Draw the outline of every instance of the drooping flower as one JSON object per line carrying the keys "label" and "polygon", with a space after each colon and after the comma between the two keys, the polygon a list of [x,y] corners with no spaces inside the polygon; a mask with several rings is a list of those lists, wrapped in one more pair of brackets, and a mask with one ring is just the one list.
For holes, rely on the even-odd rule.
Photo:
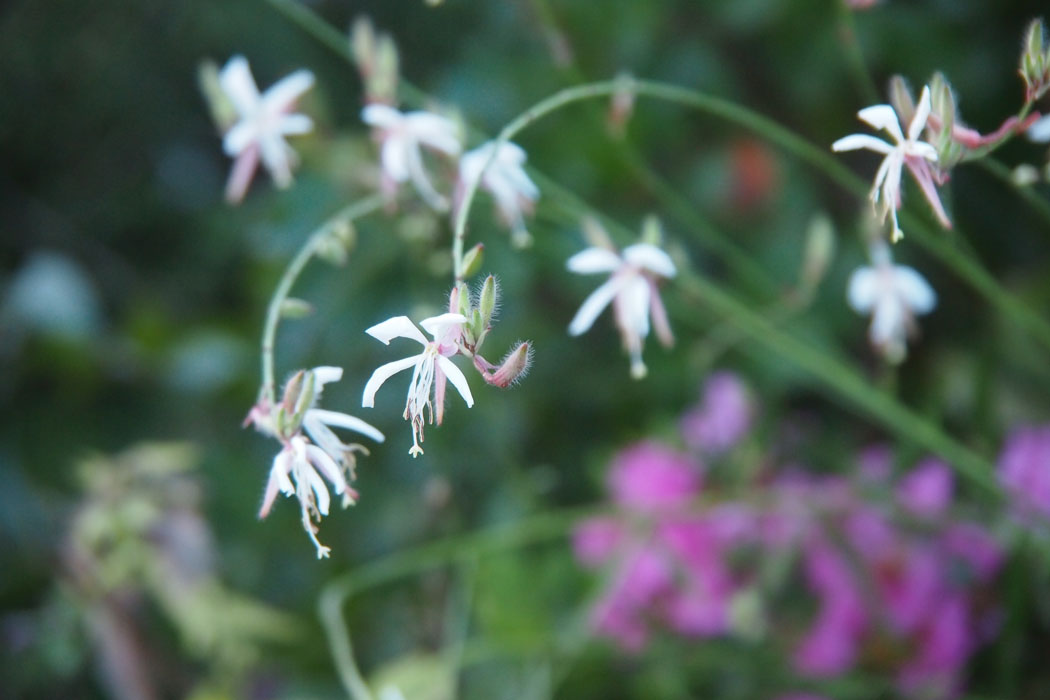
{"label": "drooping flower", "polygon": [[895,243],[902,235],[897,219],[897,211],[901,205],[901,191],[902,169],[905,165],[913,175],[943,226],[950,229],[951,225],[940,201],[930,163],[938,160],[937,150],[931,144],[918,140],[925,126],[931,110],[930,87],[924,86],[916,111],[909,125],[906,138],[903,132],[897,115],[892,106],[884,104],[868,107],[858,112],[858,118],[877,129],[886,130],[894,140],[893,144],[866,134],[855,134],[844,137],[834,142],[831,149],[838,152],[861,149],[873,150],[885,156],[877,172],[869,197],[878,212],[881,200],[881,216],[884,221],[888,214],[892,219],[892,239]]}
{"label": "drooping flower", "polygon": [[524,214],[530,213],[539,195],[539,189],[526,173],[523,167],[527,157],[523,149],[515,143],[501,142],[497,150],[495,141],[490,141],[464,154],[460,160],[460,188],[468,187],[481,178],[479,186],[494,197],[500,216],[511,229],[514,241],[519,246],[527,245],[531,239],[524,222]]}
{"label": "drooping flower", "polygon": [[423,162],[421,147],[427,147],[453,157],[460,153],[461,147],[455,124],[447,118],[426,111],[402,112],[388,105],[373,102],[362,110],[362,120],[374,128],[381,147],[380,156],[383,174],[383,187],[391,196],[399,184],[411,181],[417,192],[432,208],[443,211],[448,208],[448,200],[436,191],[427,175]]}
{"label": "drooping flower", "polygon": [[282,401],[274,406],[264,399],[252,408],[245,422],[253,424],[259,431],[278,439],[284,446],[274,459],[259,514],[264,519],[269,513],[279,491],[287,496],[296,495],[300,503],[303,527],[316,547],[318,558],[328,557],[330,549],[317,541],[317,527],[312,523],[329,514],[330,496],[325,478],[331,483],[335,494],[341,496],[343,508],[356,502],[357,493],[350,485],[354,479],[355,451],[368,452],[360,445],[343,443],[330,428],[335,427],[356,431],[378,442],[384,442],[383,434],[365,421],[344,413],[316,408],[324,385],[342,379],[342,368],[323,366],[297,373],[286,385]]}
{"label": "drooping flower", "polygon": [[[406,316],[393,317],[366,330],[368,334],[388,345],[393,338],[407,338],[423,344],[423,351],[419,354],[382,365],[373,372],[364,389],[362,403],[363,407],[374,407],[375,394],[381,385],[394,374],[409,368],[413,369],[403,417],[412,423],[413,445],[409,452],[413,457],[422,454],[423,429],[426,421],[425,410],[429,411],[429,422],[433,423],[436,412],[438,425],[442,420],[446,380],[450,381],[470,408],[474,403],[465,375],[449,358],[458,353],[466,317],[457,313],[446,313],[420,321],[420,325],[434,337],[430,342]],[[433,386],[433,403],[430,395]]]}
{"label": "drooping flower", "polygon": [[737,375],[726,371],[711,374],[705,382],[701,402],[680,419],[680,427],[685,441],[691,448],[715,454],[723,453],[733,447],[749,431],[753,411],[752,400],[746,387]]}
{"label": "drooping flower", "polygon": [[872,250],[873,265],[860,267],[852,273],[848,285],[848,300],[851,307],[859,313],[870,313],[872,318],[868,337],[890,362],[899,362],[906,356],[906,338],[915,331],[914,316],[931,312],[936,304],[936,295],[925,279],[911,267],[893,264],[888,248],[883,244],[876,244]]}
{"label": "drooping flower", "polygon": [[642,358],[643,343],[650,330],[650,317],[658,338],[665,346],[673,345],[673,335],[657,287],[658,278],[673,278],[676,273],[675,265],[665,251],[649,243],[636,243],[624,249],[622,256],[612,249],[603,247],[590,247],[572,256],[567,262],[567,269],[578,274],[612,273],[610,278],[587,297],[569,325],[569,335],[577,336],[587,331],[607,305],[612,303],[615,320],[625,348],[631,357],[631,375],[636,378],[645,377],[647,370]]}
{"label": "drooping flower", "polygon": [[255,172],[260,159],[279,188],[287,188],[292,182],[292,170],[297,162],[297,156],[285,140],[285,136],[309,133],[314,124],[308,116],[292,112],[299,97],[313,85],[314,75],[308,70],[299,70],[277,82],[260,95],[246,59],[242,56],[235,56],[226,63],[219,76],[220,84],[239,116],[239,120],[225,132],[223,143],[224,151],[235,160],[226,188],[226,199],[234,204],[242,200]]}

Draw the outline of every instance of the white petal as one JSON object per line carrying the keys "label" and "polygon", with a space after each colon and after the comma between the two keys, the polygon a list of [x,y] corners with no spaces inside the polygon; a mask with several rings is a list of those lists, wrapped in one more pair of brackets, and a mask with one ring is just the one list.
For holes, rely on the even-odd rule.
{"label": "white petal", "polygon": [[420,326],[433,336],[437,340],[441,340],[450,328],[461,326],[467,322],[466,317],[458,313],[445,313],[437,316],[424,319],[420,322]]}
{"label": "white petal", "polygon": [[1035,142],[1046,142],[1050,141],[1050,114],[1044,116],[1035,122],[1027,129],[1026,134],[1028,139]]}
{"label": "white petal", "polygon": [[305,479],[310,488],[314,491],[316,500],[317,508],[321,515],[325,516],[329,515],[330,495],[324,482],[314,469],[307,462],[299,471],[299,479]]}
{"label": "white petal", "polygon": [[282,117],[277,126],[277,130],[280,134],[289,135],[305,134],[310,132],[313,128],[313,122],[311,118],[305,115],[299,114],[290,114]]}
{"label": "white petal", "polygon": [[330,428],[317,417],[311,409],[305,413],[302,425],[306,432],[316,445],[322,449],[340,464],[345,462],[345,451],[347,447]]}
{"label": "white petal", "polygon": [[914,141],[918,138],[925,126],[931,110],[931,100],[929,86],[924,86],[917,108],[917,110],[909,126],[908,133],[908,141]]}
{"label": "white petal", "polygon": [[312,369],[315,382],[318,387],[323,387],[325,384],[340,381],[343,374],[343,368],[335,366],[319,366]]}
{"label": "white petal", "polygon": [[271,480],[275,479],[280,491],[286,495],[291,495],[295,490],[294,486],[289,477],[289,472],[291,468],[292,453],[286,449],[282,449],[282,451],[275,457],[270,476]]}
{"label": "white petal", "polygon": [[290,185],[292,180],[291,171],[292,151],[279,135],[262,135],[258,142],[260,147],[262,160],[265,166],[270,173],[278,187],[286,187]]}
{"label": "white petal", "polygon": [[631,346],[637,342],[640,348],[640,339],[647,337],[649,330],[650,282],[640,275],[632,275],[624,284],[617,295],[614,304],[617,314],[617,320],[625,336],[631,340]]}
{"label": "white petal", "polygon": [[385,364],[376,369],[367,382],[363,392],[362,407],[374,407],[374,402],[375,394],[381,385],[389,378],[396,373],[414,366],[419,362],[423,355],[418,355]]}
{"label": "white petal", "polygon": [[258,90],[247,61],[243,56],[238,55],[230,58],[219,75],[220,84],[238,112],[243,116],[253,113],[258,109],[259,97]]}
{"label": "white petal", "polygon": [[258,138],[258,132],[254,125],[248,121],[240,121],[233,125],[225,134],[223,140],[223,148],[225,153],[230,156],[237,156],[252,144],[257,142]]}
{"label": "white petal", "polygon": [[368,423],[358,418],[345,413],[320,409],[312,409],[307,412],[307,418],[314,416],[325,424],[355,431],[381,443],[385,440],[384,434]]}
{"label": "white petal", "polygon": [[626,279],[622,276],[613,276],[590,294],[585,300],[569,325],[568,331],[571,336],[577,336],[587,331],[596,319],[617,294],[624,284]]}
{"label": "white petal", "polygon": [[390,129],[395,127],[403,121],[404,116],[400,111],[388,105],[375,103],[364,107],[361,114],[362,121],[371,126],[383,129]]}
{"label": "white petal", "polygon": [[904,138],[897,115],[893,108],[889,105],[882,104],[866,108],[859,111],[857,116],[864,121],[877,129],[884,129],[890,133],[898,144],[903,142]]}
{"label": "white petal", "polygon": [[453,122],[443,117],[427,112],[413,112],[405,115],[406,127],[417,141],[422,144],[453,156],[458,155],[461,150],[461,145],[456,133],[456,128]]}
{"label": "white petal", "polygon": [[608,249],[597,247],[592,247],[575,254],[567,260],[566,265],[569,271],[579,274],[585,274],[606,273],[614,271],[623,265],[623,261],[618,254]]}
{"label": "white petal", "polygon": [[466,403],[468,407],[472,407],[474,402],[466,378],[461,371],[451,360],[444,356],[437,355],[437,362],[448,379],[458,391]]}
{"label": "white petal", "polygon": [[675,277],[676,269],[669,255],[659,248],[653,245],[644,243],[639,243],[627,247],[624,251],[624,259],[631,264],[642,268],[666,278]]}
{"label": "white petal", "polygon": [[849,279],[847,296],[849,305],[855,310],[861,313],[866,313],[874,306],[879,296],[879,280],[877,271],[872,267],[863,266],[854,271]]}
{"label": "white petal", "polygon": [[936,294],[930,285],[917,271],[910,267],[898,265],[894,267],[894,280],[896,288],[902,300],[914,313],[923,314],[932,311],[936,304]]}
{"label": "white petal", "polygon": [[935,147],[925,142],[918,141],[911,144],[907,150],[908,150],[909,155],[918,156],[930,161],[938,161],[938,153]]}
{"label": "white petal", "polygon": [[409,163],[410,149],[418,148],[406,139],[397,135],[393,135],[386,138],[382,144],[380,156],[383,172],[393,181],[399,183],[406,182],[411,176]]}
{"label": "white petal", "polygon": [[890,297],[882,297],[875,306],[869,332],[869,337],[874,344],[880,346],[888,345],[897,340],[902,340],[906,330],[904,325],[906,317],[904,308],[897,299]]}
{"label": "white petal", "polygon": [[333,485],[335,493],[340,495],[346,490],[347,485],[341,469],[335,461],[329,454],[319,447],[315,445],[308,445],[306,449],[307,456],[309,460]]}
{"label": "white petal", "polygon": [[426,338],[407,316],[396,316],[369,328],[364,332],[388,345],[393,338],[406,338],[415,340],[424,345],[428,344]]}
{"label": "white petal", "polygon": [[881,153],[886,154],[893,150],[893,146],[878,138],[864,134],[853,134],[839,139],[832,144],[832,150],[838,152],[862,149],[872,150]]}
{"label": "white petal", "polygon": [[287,76],[271,86],[262,96],[262,101],[266,109],[276,113],[289,111],[296,100],[314,84],[314,76],[312,72],[305,69],[301,69]]}

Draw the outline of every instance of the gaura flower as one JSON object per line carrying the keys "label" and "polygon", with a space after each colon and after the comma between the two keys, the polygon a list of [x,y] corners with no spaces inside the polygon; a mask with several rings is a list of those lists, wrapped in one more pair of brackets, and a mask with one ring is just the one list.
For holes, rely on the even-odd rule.
{"label": "gaura flower", "polygon": [[539,189],[522,168],[527,158],[523,149],[511,142],[502,142],[496,150],[496,142],[490,141],[462,156],[460,160],[460,188],[468,187],[481,178],[480,186],[494,197],[499,214],[506,224],[511,227],[514,242],[522,247],[530,242],[530,236],[525,226],[523,213],[530,213],[539,195]]}
{"label": "gaura flower", "polygon": [[1050,142],[1050,114],[1041,117],[1031,123],[1026,130],[1026,135],[1028,139],[1034,142]]}
{"label": "gaura flower", "polygon": [[635,378],[645,377],[647,370],[641,356],[643,343],[650,330],[650,314],[658,339],[666,346],[673,345],[673,335],[656,284],[659,278],[675,277],[676,269],[670,257],[657,246],[647,243],[637,243],[624,249],[622,256],[613,250],[603,247],[590,247],[572,256],[567,262],[568,270],[580,274],[612,273],[610,278],[587,297],[569,325],[569,335],[577,336],[587,331],[607,305],[612,303],[615,321],[621,335],[624,346],[631,358],[631,375]]}
{"label": "gaura flower", "polygon": [[[429,409],[429,422],[434,423],[435,410],[439,426],[443,413],[446,377],[453,384],[470,408],[473,404],[473,399],[464,373],[448,358],[458,353],[466,317],[457,313],[446,313],[441,315],[425,319],[419,323],[435,339],[429,342],[407,316],[393,317],[366,330],[368,334],[386,344],[398,337],[414,340],[423,345],[423,353],[382,365],[373,372],[364,389],[362,407],[374,407],[375,394],[381,385],[394,374],[409,368],[413,368],[403,417],[411,422],[414,442],[408,453],[415,457],[424,452],[419,444],[423,441],[424,409]],[[432,385],[434,397],[432,404],[431,395]]]}
{"label": "gaura flower", "polygon": [[330,495],[324,479],[330,482],[336,495],[341,495],[343,508],[356,502],[357,492],[349,485],[354,479],[355,451],[367,452],[362,445],[343,443],[330,428],[337,427],[355,431],[381,443],[385,438],[381,432],[363,420],[344,413],[316,408],[324,385],[342,379],[342,368],[324,366],[295,374],[286,386],[282,401],[273,407],[265,399],[253,407],[246,420],[261,432],[277,438],[284,446],[273,462],[259,514],[260,519],[267,517],[279,491],[287,496],[296,495],[300,503],[303,527],[316,547],[318,558],[328,557],[330,549],[318,542],[317,529],[312,520],[318,521],[329,513]]}
{"label": "gaura flower", "polygon": [[297,156],[285,141],[284,136],[309,133],[314,126],[309,116],[292,112],[299,97],[314,84],[314,75],[309,70],[298,70],[271,86],[264,94],[260,95],[246,59],[242,56],[233,56],[219,74],[220,85],[232,103],[240,119],[225,133],[223,143],[224,151],[235,160],[226,188],[226,199],[232,203],[241,202],[260,160],[270,173],[278,188],[287,188],[292,182],[291,171],[298,161]]}
{"label": "gaura flower", "polygon": [[392,194],[398,185],[411,180],[418,194],[433,208],[442,211],[448,208],[448,200],[437,192],[431,183],[424,168],[421,150],[424,146],[454,157],[460,153],[461,147],[455,124],[444,117],[424,111],[417,111],[404,113],[386,104],[374,103],[366,106],[362,112],[362,120],[374,128],[381,147],[381,160],[384,190]]}
{"label": "gaura flower", "polygon": [[851,276],[848,285],[848,300],[851,307],[859,313],[871,313],[872,319],[869,331],[870,341],[892,362],[899,362],[906,356],[906,339],[915,329],[914,316],[932,311],[936,304],[935,292],[921,275],[911,267],[893,264],[887,247],[883,243],[872,250],[873,265],[860,267]]}
{"label": "gaura flower", "polygon": [[859,118],[875,128],[886,130],[894,140],[893,144],[866,134],[853,134],[833,142],[832,149],[837,152],[861,149],[869,149],[885,155],[876,175],[869,197],[877,210],[881,198],[881,214],[883,221],[887,215],[891,215],[893,227],[891,239],[894,243],[902,237],[897,218],[897,211],[901,206],[901,189],[902,167],[907,166],[919,185],[942,225],[949,229],[951,225],[938,196],[930,163],[938,160],[937,150],[932,145],[918,139],[926,125],[931,109],[930,91],[928,86],[924,86],[916,111],[909,125],[906,139],[897,116],[892,106],[885,104],[868,107],[857,112]]}

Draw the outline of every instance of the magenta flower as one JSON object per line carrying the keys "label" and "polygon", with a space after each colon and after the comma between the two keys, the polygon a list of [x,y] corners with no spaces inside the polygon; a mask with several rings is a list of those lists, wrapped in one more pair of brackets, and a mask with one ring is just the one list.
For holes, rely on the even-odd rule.
{"label": "magenta flower", "polygon": [[738,376],[730,372],[722,371],[710,375],[704,385],[701,403],[689,411],[680,421],[680,428],[686,442],[691,448],[714,454],[726,452],[738,443],[750,429],[753,413],[753,404],[749,392]]}
{"label": "magenta flower", "polygon": [[919,463],[912,472],[905,476],[897,486],[896,495],[898,503],[906,510],[917,517],[933,519],[943,515],[951,503],[953,488],[953,475],[949,466],[938,459],[928,459]]}
{"label": "magenta flower", "polygon": [[626,449],[617,456],[609,473],[609,488],[614,501],[624,507],[644,513],[655,513],[685,505],[699,492],[701,481],[697,466],[686,457],[668,448],[653,442],[643,442]]}
{"label": "magenta flower", "polygon": [[1022,428],[1015,430],[1008,438],[998,463],[999,479],[1013,500],[1014,509],[1020,517],[1026,520],[1050,517],[1050,426]]}

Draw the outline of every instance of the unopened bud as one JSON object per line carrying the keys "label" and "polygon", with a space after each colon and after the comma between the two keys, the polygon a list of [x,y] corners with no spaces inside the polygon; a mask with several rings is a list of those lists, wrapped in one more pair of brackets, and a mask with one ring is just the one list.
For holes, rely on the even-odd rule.
{"label": "unopened bud", "polygon": [[220,132],[225,132],[237,121],[238,117],[235,107],[221,85],[219,68],[215,62],[210,60],[205,60],[198,66],[198,84],[206,103],[213,121]]}
{"label": "unopened bud", "polygon": [[367,91],[369,100],[386,103],[395,103],[396,99],[399,71],[399,57],[397,48],[392,38],[385,34],[379,37],[375,55],[375,66],[367,84]]}
{"label": "unopened bud", "polygon": [[468,318],[470,317],[471,307],[469,294],[465,283],[459,281],[453,291],[455,306],[453,309],[450,302],[450,312],[458,313]]}
{"label": "unopened bud", "polygon": [[659,247],[663,238],[663,233],[660,221],[655,215],[647,215],[643,221],[640,237],[640,242]]}
{"label": "unopened bud", "polygon": [[313,313],[314,307],[309,303],[304,300],[296,298],[287,298],[282,301],[280,308],[280,313],[282,318],[293,319],[299,319],[304,318]]}
{"label": "unopened bud", "polygon": [[1020,73],[1026,85],[1026,97],[1029,102],[1039,99],[1050,87],[1050,51],[1046,46],[1043,22],[1040,18],[1031,22],[1026,31],[1020,63]]}
{"label": "unopened bud", "polygon": [[489,326],[498,302],[498,285],[493,275],[489,275],[485,280],[478,296],[478,308],[483,323],[485,327]]}
{"label": "unopened bud", "polygon": [[834,255],[835,247],[835,235],[832,222],[826,214],[819,213],[811,219],[806,233],[804,255],[800,279],[803,289],[807,291],[813,291],[822,280]]}
{"label": "unopened bud", "polygon": [[949,171],[966,156],[966,148],[957,137],[957,132],[965,133],[965,128],[960,129],[956,101],[950,84],[940,71],[932,76],[929,86],[931,95],[931,121],[939,126],[933,130],[936,134],[936,141],[934,145],[938,153],[937,167],[943,172]]}
{"label": "unopened bud", "polygon": [[341,266],[345,265],[348,259],[348,252],[346,246],[339,240],[333,236],[327,235],[319,242],[316,251],[316,256],[321,259],[335,266]]}
{"label": "unopened bud", "polygon": [[488,383],[503,388],[507,387],[524,377],[527,373],[531,363],[532,355],[531,346],[527,341],[518,344],[505,358],[493,374],[489,375],[483,375]]}
{"label": "unopened bud", "polygon": [[889,85],[889,97],[891,105],[897,113],[899,119],[902,124],[910,124],[916,111],[916,105],[911,90],[906,81],[901,75],[893,75],[890,80]]}
{"label": "unopened bud", "polygon": [[483,262],[484,244],[478,243],[469,250],[463,257],[462,269],[464,278],[469,278],[478,272]]}
{"label": "unopened bud", "polygon": [[[292,416],[296,429],[301,422],[306,412],[314,402],[316,385],[315,373],[311,371],[306,371],[303,376],[301,388],[297,397],[295,396],[294,411]],[[288,397],[286,392],[285,400],[287,403]]]}
{"label": "unopened bud", "polygon": [[355,227],[350,219],[342,218],[335,221],[330,225],[329,234],[341,243],[349,251],[353,249],[356,244],[357,237]]}
{"label": "unopened bud", "polygon": [[617,250],[605,229],[597,219],[588,215],[582,222],[582,232],[585,239],[590,246],[613,250]]}
{"label": "unopened bud", "polygon": [[350,54],[354,57],[354,61],[357,65],[357,70],[361,72],[361,77],[367,82],[368,78],[375,70],[376,33],[371,20],[367,17],[361,16],[354,20],[354,24],[350,29]]}
{"label": "unopened bud", "polygon": [[302,391],[306,373],[304,370],[299,370],[286,382],[282,399],[282,408],[289,413],[294,413],[296,404]]}
{"label": "unopened bud", "polygon": [[615,136],[622,137],[626,129],[626,125],[633,113],[636,94],[633,76],[627,73],[622,73],[616,77],[616,89],[611,98],[607,121],[610,132]]}

